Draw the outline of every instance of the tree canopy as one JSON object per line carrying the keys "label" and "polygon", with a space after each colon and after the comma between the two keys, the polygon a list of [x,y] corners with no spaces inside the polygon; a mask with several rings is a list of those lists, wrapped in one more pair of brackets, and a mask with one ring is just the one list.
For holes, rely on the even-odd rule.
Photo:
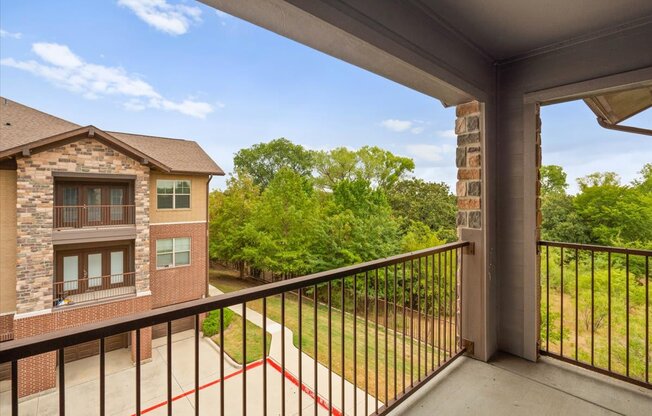
{"label": "tree canopy", "polygon": [[652,240],[652,164],[646,164],[640,172],[641,178],[623,186],[618,175],[613,172],[597,172],[578,179],[579,191],[578,195],[567,195],[566,175],[560,166],[545,166],[541,168],[542,230],[542,238],[551,240],[608,245],[619,245],[637,243],[644,245]]}
{"label": "tree canopy", "polygon": [[354,150],[342,147],[326,151],[311,151],[282,138],[240,150],[234,157],[235,170],[224,191],[213,191],[210,196],[210,255],[215,259],[249,265],[254,268],[286,275],[298,275],[375,259],[439,243],[445,239],[455,240],[455,198],[446,185],[407,178],[414,169],[414,161],[380,148],[367,146]]}

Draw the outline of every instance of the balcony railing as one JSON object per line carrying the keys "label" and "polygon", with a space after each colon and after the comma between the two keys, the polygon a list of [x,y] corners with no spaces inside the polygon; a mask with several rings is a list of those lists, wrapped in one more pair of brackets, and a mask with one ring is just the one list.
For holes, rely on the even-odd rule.
{"label": "balcony railing", "polygon": [[135,282],[136,274],[132,272],[118,274],[94,277],[65,281],[55,281],[53,291],[54,307],[58,307],[109,298],[131,294],[135,293]]}
{"label": "balcony railing", "polygon": [[[107,413],[107,403],[121,399],[106,397],[105,384],[106,370],[104,340],[117,334],[134,331],[135,353],[135,415],[167,405],[169,415],[176,397],[194,397],[195,414],[200,414],[200,395],[209,385],[213,390],[213,408],[206,410],[221,415],[247,413],[247,406],[260,405],[265,412],[285,414],[288,400],[293,400],[291,408],[303,413],[305,405],[313,405],[315,414],[326,410],[331,414],[382,414],[395,407],[466,351],[461,336],[462,259],[468,242],[459,242],[333,270],[267,284],[212,297],[134,314],[129,316],[0,344],[0,363],[12,362],[12,415],[18,414],[18,387],[27,381],[19,379],[18,364],[20,360],[58,350],[59,363],[58,392],[60,413],[65,412],[66,386],[64,348],[100,339],[99,394],[99,414]],[[220,316],[217,345],[225,346],[225,312],[227,308],[240,314],[243,323],[241,335],[229,333],[226,343],[241,346],[241,356],[245,361],[254,336],[263,357],[232,374],[225,374],[225,348],[220,348],[215,357],[203,358],[219,364],[219,380],[200,385],[199,329],[200,315],[212,311]],[[167,400],[145,410],[141,384],[141,346],[144,329],[167,322]],[[173,364],[172,321],[193,316],[195,321],[194,338],[194,387],[173,397]],[[260,310],[262,328],[251,332],[247,329],[247,310]],[[267,339],[268,330],[281,334],[281,345]],[[275,359],[268,352],[268,342],[276,346]],[[226,380],[242,387],[229,386],[229,396],[225,395]],[[294,328],[294,347],[287,328]]]}
{"label": "balcony railing", "polygon": [[53,224],[54,228],[76,228],[100,226],[106,226],[135,224],[135,205],[81,205],[77,206],[68,205],[64,206],[54,206],[54,219]]}
{"label": "balcony railing", "polygon": [[541,256],[540,276],[541,288],[541,354],[550,356],[648,388],[652,388],[650,369],[650,268],[652,250],[646,250],[541,241],[539,245]]}

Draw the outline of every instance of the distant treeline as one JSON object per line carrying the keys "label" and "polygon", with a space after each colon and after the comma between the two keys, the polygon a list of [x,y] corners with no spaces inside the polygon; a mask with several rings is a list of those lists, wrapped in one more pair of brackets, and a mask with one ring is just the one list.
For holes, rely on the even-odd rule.
{"label": "distant treeline", "polygon": [[426,181],[409,176],[414,169],[413,160],[395,155],[385,149],[366,146],[354,151],[343,147],[325,151],[311,151],[282,138],[240,150],[234,157],[235,172],[228,179],[226,189],[213,191],[210,195],[210,255],[212,259],[287,276],[293,276],[325,270],[436,245],[455,240],[456,199],[446,184]]}

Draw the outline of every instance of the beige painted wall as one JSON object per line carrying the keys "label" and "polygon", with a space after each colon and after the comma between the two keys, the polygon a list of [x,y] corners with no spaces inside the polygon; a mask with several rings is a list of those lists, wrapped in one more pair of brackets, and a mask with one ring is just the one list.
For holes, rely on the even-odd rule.
{"label": "beige painted wall", "polygon": [[17,225],[16,212],[16,170],[0,170],[0,279],[0,313],[12,312],[16,310],[16,229]]}
{"label": "beige painted wall", "polygon": [[[165,174],[151,171],[150,176],[150,224],[161,223],[178,222],[201,221],[206,221],[206,209],[207,205],[206,194],[206,188],[208,180],[208,175],[193,175]],[[156,203],[157,199],[156,186],[157,179],[191,180],[191,198],[190,209],[158,209]]]}

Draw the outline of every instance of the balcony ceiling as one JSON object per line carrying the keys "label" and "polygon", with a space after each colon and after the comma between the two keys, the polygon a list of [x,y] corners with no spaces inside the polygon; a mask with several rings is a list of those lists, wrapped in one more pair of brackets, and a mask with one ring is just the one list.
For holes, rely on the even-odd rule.
{"label": "balcony ceiling", "polygon": [[554,46],[558,43],[587,38],[618,29],[648,22],[652,19],[652,0],[525,0],[521,1],[505,0],[416,0],[431,11],[486,54],[495,60],[504,60],[517,57]]}

